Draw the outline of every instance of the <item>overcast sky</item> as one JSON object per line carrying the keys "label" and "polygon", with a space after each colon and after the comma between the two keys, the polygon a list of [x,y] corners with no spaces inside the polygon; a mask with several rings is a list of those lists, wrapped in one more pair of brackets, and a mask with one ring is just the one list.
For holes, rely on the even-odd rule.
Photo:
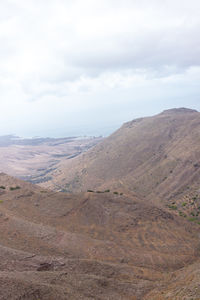
{"label": "overcast sky", "polygon": [[186,106],[200,110],[200,0],[194,0],[15,0],[0,0],[0,135],[12,133],[22,136],[37,136],[100,135],[107,135],[125,122],[141,116],[153,115],[167,108]]}

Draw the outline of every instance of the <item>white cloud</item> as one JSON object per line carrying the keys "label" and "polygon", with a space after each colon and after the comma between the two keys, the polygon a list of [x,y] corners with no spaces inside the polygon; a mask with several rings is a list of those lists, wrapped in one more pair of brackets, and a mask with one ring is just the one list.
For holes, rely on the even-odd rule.
{"label": "white cloud", "polygon": [[[28,128],[33,132],[38,123],[46,130],[51,127],[51,122],[59,128],[72,125],[72,115],[78,113],[80,126],[81,111],[87,112],[88,126],[95,123],[99,116],[97,111],[101,108],[104,112],[116,103],[115,113],[119,117],[114,116],[104,117],[111,120],[126,121],[129,115],[124,107],[137,110],[141,102],[150,101],[155,112],[160,106],[156,108],[155,95],[162,89],[163,93],[168,95],[163,106],[171,104],[171,97],[176,97],[178,105],[183,94],[187,95],[191,94],[194,100],[186,103],[197,106],[200,58],[199,54],[200,46],[199,32],[200,28],[199,12],[200,8],[200,2],[196,0],[167,0],[163,1],[157,0],[148,1],[144,0],[126,1],[112,0],[77,0],[69,1],[59,0],[55,1],[51,0],[1,0],[0,5],[0,101],[3,113],[1,118],[2,126],[1,133],[13,130],[23,133],[24,124],[29,124]],[[172,89],[169,94],[168,88]]]}

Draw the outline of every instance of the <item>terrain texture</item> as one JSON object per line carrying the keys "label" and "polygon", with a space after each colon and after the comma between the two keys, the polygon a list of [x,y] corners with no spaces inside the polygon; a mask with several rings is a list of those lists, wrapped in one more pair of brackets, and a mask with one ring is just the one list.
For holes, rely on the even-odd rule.
{"label": "terrain texture", "polygon": [[59,190],[65,189],[70,192],[80,192],[90,190],[99,191],[108,189],[133,195],[152,203],[165,206],[179,214],[185,217],[197,218],[200,222],[198,215],[200,215],[200,113],[192,109],[179,108],[165,111],[157,116],[134,120],[123,125],[120,129],[91,149],[87,152],[74,159],[66,161],[64,164],[58,164],[57,169],[52,172],[52,180],[44,183],[44,186],[52,189]]}
{"label": "terrain texture", "polygon": [[38,184],[52,179],[50,173],[56,169],[58,164],[79,155],[98,143],[103,138],[77,138],[73,137],[69,138],[36,138],[24,139],[13,136],[0,136],[0,170],[8,174],[30,182]]}
{"label": "terrain texture", "polygon": [[1,173],[0,178],[1,189],[0,212],[0,279],[0,299],[122,299],[193,299],[200,295],[199,282],[199,261],[200,249],[199,226],[164,210],[135,197],[131,197],[109,193],[92,193],[88,192],[74,195],[49,191],[13,178]]}
{"label": "terrain texture", "polygon": [[[0,300],[21,300],[90,299],[173,300],[200,300],[200,222],[199,218],[200,200],[200,113],[186,109],[173,109],[156,116],[133,121],[125,124],[115,133],[86,152],[61,164],[57,163],[56,170],[50,171],[52,179],[37,185],[0,173]],[[67,191],[71,193],[57,191]]]}

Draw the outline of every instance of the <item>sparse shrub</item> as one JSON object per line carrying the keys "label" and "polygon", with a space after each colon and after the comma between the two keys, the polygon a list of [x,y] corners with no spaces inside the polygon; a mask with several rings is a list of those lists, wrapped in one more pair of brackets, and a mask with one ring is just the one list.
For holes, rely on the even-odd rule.
{"label": "sparse shrub", "polygon": [[175,205],[169,205],[168,207],[173,210],[177,210],[177,206]]}
{"label": "sparse shrub", "polygon": [[200,225],[200,221],[195,217],[190,217],[192,218],[188,218],[188,221],[192,222],[196,222],[195,223]]}
{"label": "sparse shrub", "polygon": [[116,195],[120,194],[116,191],[114,192],[112,193]]}
{"label": "sparse shrub", "polygon": [[21,188],[20,186],[15,186],[17,187],[10,187],[11,192],[12,191],[17,190]]}
{"label": "sparse shrub", "polygon": [[89,190],[86,191],[88,192],[94,192],[94,191],[89,189]]}
{"label": "sparse shrub", "polygon": [[192,217],[187,219],[192,222],[198,221],[197,220],[197,218],[196,217]]}
{"label": "sparse shrub", "polygon": [[123,193],[120,193],[120,195],[123,195]]}
{"label": "sparse shrub", "polygon": [[103,191],[96,191],[96,193],[103,193]]}
{"label": "sparse shrub", "polygon": [[70,192],[66,189],[61,189],[60,192],[65,193]]}
{"label": "sparse shrub", "polygon": [[199,163],[195,163],[193,166],[196,168],[198,168],[200,166]]}
{"label": "sparse shrub", "polygon": [[182,208],[183,207],[187,205],[187,202],[183,202],[182,204]]}
{"label": "sparse shrub", "polygon": [[0,200],[0,203],[3,203],[3,200]]}
{"label": "sparse shrub", "polygon": [[6,187],[2,185],[1,184],[0,189],[6,189]]}
{"label": "sparse shrub", "polygon": [[111,191],[110,190],[108,189],[103,192],[107,193]]}
{"label": "sparse shrub", "polygon": [[179,216],[186,217],[187,216],[184,212],[180,211],[179,212]]}

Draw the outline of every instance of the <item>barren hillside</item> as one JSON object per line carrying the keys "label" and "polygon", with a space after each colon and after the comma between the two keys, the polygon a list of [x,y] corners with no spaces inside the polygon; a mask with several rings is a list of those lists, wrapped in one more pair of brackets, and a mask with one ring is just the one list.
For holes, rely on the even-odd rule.
{"label": "barren hillside", "polygon": [[[0,207],[0,276],[1,280],[0,299],[4,300],[10,299],[67,299],[144,299],[191,299],[189,298],[163,298],[170,291],[172,295],[182,295],[182,286],[188,281],[191,287],[197,286],[198,277],[199,245],[199,225],[188,222],[184,219],[135,197],[109,193],[85,193],[72,195],[64,193],[56,193],[10,177],[2,173],[0,177],[1,194]],[[190,268],[194,274],[193,278],[188,277]],[[195,290],[194,297],[199,296],[199,291]],[[186,291],[186,295],[190,295],[190,291]],[[175,279],[178,285],[174,286]]]}
{"label": "barren hillside", "polygon": [[52,188],[55,190],[63,190],[71,192],[78,192],[90,190],[104,190],[109,189],[113,191],[119,191],[145,198],[156,203],[160,203],[174,207],[178,214],[197,214],[200,204],[199,200],[200,178],[200,113],[196,111],[188,109],[181,108],[165,111],[157,116],[134,120],[125,124],[117,131],[87,152],[78,157],[59,165],[57,169],[52,172],[52,179],[43,185]]}
{"label": "barren hillside", "polygon": [[[200,248],[200,173],[200,113],[186,109],[173,109],[152,117],[135,120],[125,124],[112,135],[85,153],[64,163],[57,165],[59,169],[48,172],[54,178],[38,186],[0,173],[0,300],[21,300],[89,299],[176,300],[200,300],[199,278]],[[66,192],[58,192],[54,190],[61,190]],[[53,187],[54,191],[46,188]]]}

